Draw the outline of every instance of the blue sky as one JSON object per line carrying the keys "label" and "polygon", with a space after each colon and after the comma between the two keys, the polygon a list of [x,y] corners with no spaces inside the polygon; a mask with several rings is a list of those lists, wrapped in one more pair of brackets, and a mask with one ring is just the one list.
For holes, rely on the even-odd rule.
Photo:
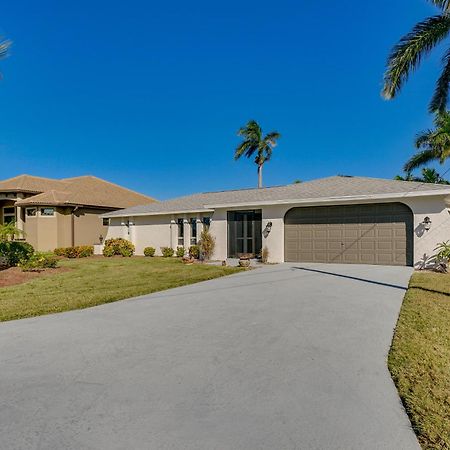
{"label": "blue sky", "polygon": [[272,159],[264,168],[264,184],[270,186],[338,174],[392,178],[411,154],[414,135],[432,123],[426,109],[440,68],[439,51],[429,58],[394,102],[383,101],[379,95],[386,57],[392,45],[419,20],[436,11],[426,0],[380,0],[376,2],[338,1],[202,1],[89,1],[67,2],[43,0],[11,2],[1,10],[0,32],[14,41],[10,58],[0,62],[4,78],[0,83],[0,180],[22,173],[53,177],[67,177],[90,173],[162,199],[199,191],[256,186],[256,167],[252,161],[233,161],[233,151],[238,142],[235,131],[251,117],[259,121],[265,131],[277,130],[283,135]]}

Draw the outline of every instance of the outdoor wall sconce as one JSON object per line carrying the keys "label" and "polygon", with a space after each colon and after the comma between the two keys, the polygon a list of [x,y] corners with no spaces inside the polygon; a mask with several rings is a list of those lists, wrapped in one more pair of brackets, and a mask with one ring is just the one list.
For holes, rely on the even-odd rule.
{"label": "outdoor wall sconce", "polygon": [[104,239],[102,235],[101,236],[100,234],[99,239],[100,244],[102,244]]}
{"label": "outdoor wall sconce", "polygon": [[270,232],[272,228],[273,224],[270,220],[266,225],[263,231],[263,235],[266,239],[270,233]]}
{"label": "outdoor wall sconce", "polygon": [[423,225],[425,230],[428,231],[430,230],[432,221],[431,221],[430,217],[426,216],[423,221],[422,224]]}

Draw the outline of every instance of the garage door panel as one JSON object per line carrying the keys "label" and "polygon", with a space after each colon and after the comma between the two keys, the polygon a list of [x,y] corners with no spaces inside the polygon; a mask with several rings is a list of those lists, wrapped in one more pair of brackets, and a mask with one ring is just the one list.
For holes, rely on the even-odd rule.
{"label": "garage door panel", "polygon": [[399,203],[387,204],[349,205],[343,206],[315,207],[295,208],[287,213],[285,219],[285,261],[362,263],[369,264],[381,264],[412,265],[413,225],[412,214],[408,207]]}

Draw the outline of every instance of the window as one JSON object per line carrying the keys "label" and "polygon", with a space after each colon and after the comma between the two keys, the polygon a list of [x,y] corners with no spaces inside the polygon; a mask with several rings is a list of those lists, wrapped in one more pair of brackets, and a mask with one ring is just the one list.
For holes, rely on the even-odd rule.
{"label": "window", "polygon": [[15,207],[4,207],[3,210],[3,223],[6,224],[13,222],[15,222],[16,217],[15,214]]}
{"label": "window", "polygon": [[108,218],[104,218],[102,219],[103,225],[104,226],[109,226],[110,222],[110,219]]}
{"label": "window", "polygon": [[40,212],[41,216],[54,216],[54,208],[41,208]]}
{"label": "window", "polygon": [[26,215],[30,217],[38,215],[37,214],[37,209],[35,208],[27,208],[26,211]]}
{"label": "window", "polygon": [[180,246],[184,246],[184,221],[183,219],[179,219],[177,220],[178,232],[178,245]]}
{"label": "window", "polygon": [[202,221],[203,223],[204,228],[207,232],[208,231],[210,227],[210,223],[211,221],[210,217],[203,217]]}
{"label": "window", "polygon": [[190,218],[190,231],[191,229],[190,244],[192,245],[196,245],[197,243],[197,222],[196,218]]}

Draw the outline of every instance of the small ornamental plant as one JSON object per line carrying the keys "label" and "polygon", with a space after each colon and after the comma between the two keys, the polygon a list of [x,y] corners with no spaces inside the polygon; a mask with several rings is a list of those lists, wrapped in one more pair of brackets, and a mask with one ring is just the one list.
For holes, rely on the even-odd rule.
{"label": "small ornamental plant", "polygon": [[31,257],[26,260],[22,260],[18,265],[24,272],[33,271],[40,271],[49,268],[56,268],[58,263],[57,256],[52,253],[40,252],[35,252]]}
{"label": "small ornamental plant", "polygon": [[155,248],[151,247],[146,247],[143,252],[145,257],[153,257],[155,254]]}
{"label": "small ornamental plant", "polygon": [[83,246],[77,246],[60,248],[56,248],[53,253],[58,256],[69,258],[82,258],[92,256],[94,253],[94,246],[85,245]]}
{"label": "small ornamental plant", "polygon": [[183,257],[185,255],[185,251],[184,247],[179,246],[178,248],[177,246],[176,256],[179,257]]}
{"label": "small ornamental plant", "polygon": [[191,245],[189,249],[189,254],[192,258],[199,259],[200,255],[200,247],[197,245]]}
{"label": "small ornamental plant", "polygon": [[212,256],[214,252],[215,244],[215,239],[208,230],[203,230],[200,236],[199,246],[200,248],[200,253],[201,257],[205,260],[209,260]]}
{"label": "small ornamental plant", "polygon": [[174,253],[174,252],[173,248],[167,247],[161,247],[161,252],[163,257],[173,257]]}

